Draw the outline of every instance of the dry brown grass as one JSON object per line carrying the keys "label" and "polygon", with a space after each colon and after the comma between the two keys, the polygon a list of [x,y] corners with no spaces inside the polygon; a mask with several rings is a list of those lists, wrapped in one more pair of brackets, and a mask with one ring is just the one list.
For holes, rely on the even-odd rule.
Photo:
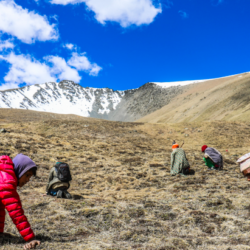
{"label": "dry brown grass", "polygon": [[[236,249],[249,249],[250,202],[248,198],[250,194],[249,184],[239,172],[235,160],[250,150],[249,141],[250,125],[245,123],[232,123],[226,122],[179,124],[172,125],[162,124],[124,123],[67,116],[54,115],[25,111],[20,111],[0,110],[0,125],[11,133],[0,134],[0,154],[7,154],[12,157],[21,152],[31,157],[39,166],[38,177],[19,191],[25,212],[37,236],[42,242],[40,249],[163,249],[171,250],[178,249],[219,249],[223,250]],[[42,197],[47,181],[49,170],[57,160],[66,161],[70,164],[73,176],[70,191],[74,196],[74,200],[57,199],[50,196]],[[196,172],[195,176],[183,177],[179,176],[173,177],[169,175],[170,164],[171,143],[173,139],[180,143],[185,140],[184,146],[190,163]],[[204,143],[217,148],[224,156],[226,162],[224,171],[208,171],[203,164],[200,148]],[[0,249],[21,249],[23,242],[10,218],[7,217],[6,231],[15,235],[14,239],[1,241]]]}

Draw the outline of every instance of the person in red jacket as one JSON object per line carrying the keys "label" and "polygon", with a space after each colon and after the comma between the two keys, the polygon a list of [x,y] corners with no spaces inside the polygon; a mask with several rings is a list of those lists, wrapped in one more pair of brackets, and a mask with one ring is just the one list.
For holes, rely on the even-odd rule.
{"label": "person in red jacket", "polygon": [[22,154],[18,154],[12,161],[9,156],[1,156],[0,159],[0,235],[9,235],[4,233],[5,209],[7,210],[13,222],[16,226],[24,240],[27,242],[24,246],[24,249],[31,249],[36,247],[36,245],[40,245],[40,241],[35,240],[35,236],[25,215],[21,204],[20,198],[17,192],[17,186],[22,187],[29,182],[31,177],[36,175],[37,166],[29,157]]}

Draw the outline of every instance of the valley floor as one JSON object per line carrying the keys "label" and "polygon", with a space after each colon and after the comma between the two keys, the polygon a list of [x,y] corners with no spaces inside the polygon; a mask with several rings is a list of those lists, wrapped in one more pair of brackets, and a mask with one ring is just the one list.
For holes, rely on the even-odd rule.
{"label": "valley floor", "polygon": [[[222,250],[239,249],[250,249],[249,231],[250,227],[250,184],[240,173],[235,161],[242,155],[250,151],[250,124],[244,123],[218,122],[183,124],[150,124],[113,122],[102,120],[21,110],[13,110],[1,109],[0,114],[0,128],[4,128],[10,133],[0,133],[0,154],[7,154],[13,157],[20,152],[27,155],[39,165],[38,176],[19,191],[25,212],[37,237],[43,244],[37,249],[158,249],[165,250],[184,249],[218,249]],[[74,196],[74,200],[56,199],[50,196],[43,197],[50,167],[57,161],[66,161],[71,167],[73,179],[69,192]],[[181,144],[185,141],[183,148],[192,167],[196,172],[194,176],[183,177],[179,176],[174,177],[170,176],[170,162],[171,146],[174,139]],[[204,144],[217,148],[224,156],[225,166],[223,171],[208,171],[203,163],[200,147]],[[0,239],[0,250],[21,249],[23,242],[11,220],[7,217],[6,231],[13,234],[13,239]]]}

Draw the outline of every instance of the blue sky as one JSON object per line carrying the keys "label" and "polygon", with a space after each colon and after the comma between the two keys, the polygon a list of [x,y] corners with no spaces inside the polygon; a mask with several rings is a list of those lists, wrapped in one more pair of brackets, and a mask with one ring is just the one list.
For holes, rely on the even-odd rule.
{"label": "blue sky", "polygon": [[250,0],[160,0],[156,1],[148,0],[38,0],[0,0],[0,89],[5,89],[28,85],[43,83],[47,81],[73,80],[83,86],[95,87],[99,88],[106,87],[121,90],[136,88],[147,82],[161,82],[206,79],[220,77],[250,71],[250,34],[249,30],[250,22]]}

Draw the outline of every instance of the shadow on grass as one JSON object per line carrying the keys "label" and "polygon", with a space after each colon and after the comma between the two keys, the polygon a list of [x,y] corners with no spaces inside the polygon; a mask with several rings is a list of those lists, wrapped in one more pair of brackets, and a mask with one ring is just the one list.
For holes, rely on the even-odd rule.
{"label": "shadow on grass", "polygon": [[[82,233],[78,234],[73,234],[75,235],[67,234],[60,234],[56,235],[56,234],[51,235],[51,237],[45,235],[39,234],[36,235],[36,240],[38,240],[42,242],[72,242],[76,241],[80,238],[85,238],[89,236],[89,234],[87,233]],[[0,245],[2,246],[12,244],[25,244],[25,242],[21,236],[14,235],[4,236],[0,235]]]}
{"label": "shadow on grass", "polygon": [[0,245],[13,244],[17,244],[24,243],[24,240],[22,238],[15,235],[7,235],[9,236],[4,235],[0,235]]}
{"label": "shadow on grass", "polygon": [[83,198],[83,196],[79,195],[74,195],[76,194],[72,195],[72,199],[75,200],[82,200]]}
{"label": "shadow on grass", "polygon": [[195,175],[195,170],[191,169],[190,169],[189,173],[186,175]]}

